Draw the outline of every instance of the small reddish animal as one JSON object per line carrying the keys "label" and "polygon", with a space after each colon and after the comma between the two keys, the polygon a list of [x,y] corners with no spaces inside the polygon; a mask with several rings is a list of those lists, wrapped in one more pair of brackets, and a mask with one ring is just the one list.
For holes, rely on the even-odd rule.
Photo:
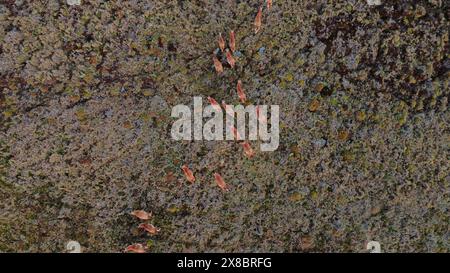
{"label": "small reddish animal", "polygon": [[219,33],[219,37],[218,41],[219,47],[222,52],[225,50],[225,40],[223,38],[221,33]]}
{"label": "small reddish animal", "polygon": [[246,96],[242,87],[242,83],[241,80],[238,80],[237,87],[237,91],[239,98],[242,103],[245,103],[246,99]]}
{"label": "small reddish animal", "polygon": [[227,61],[232,68],[234,67],[236,62],[230,50],[227,49],[226,51],[226,55]]}
{"label": "small reddish animal", "polygon": [[258,120],[261,124],[263,124],[267,123],[267,117],[263,114],[262,113],[259,105],[257,106],[256,107],[256,112]]}
{"label": "small reddish animal", "polygon": [[272,0],[267,0],[267,8],[269,11],[272,5]]}
{"label": "small reddish animal", "polygon": [[148,220],[152,217],[152,213],[151,212],[149,213],[143,210],[134,210],[136,211],[132,211],[130,214],[140,219],[140,220],[144,220],[144,221]]}
{"label": "small reddish animal", "polygon": [[185,175],[187,180],[191,183],[194,183],[195,182],[195,178],[192,171],[185,165],[184,165],[181,167]]}
{"label": "small reddish animal", "polygon": [[233,30],[231,30],[230,33],[230,38],[229,47],[232,52],[234,52],[236,49],[236,45],[235,34]]}
{"label": "small reddish animal", "polygon": [[125,248],[125,252],[141,253],[145,253],[146,252],[146,248],[141,244],[137,243],[137,244],[130,245]]}
{"label": "small reddish animal", "polygon": [[213,98],[208,96],[208,100],[213,107],[216,111],[221,112],[222,110],[218,102]]}
{"label": "small reddish animal", "polygon": [[221,175],[217,173],[214,173],[214,177],[217,184],[223,191],[229,191],[229,187],[228,186],[225,182]]}
{"label": "small reddish animal", "polygon": [[222,106],[225,110],[226,114],[232,117],[234,117],[235,112],[233,110],[230,105],[228,105],[224,102],[226,101],[222,101]]}
{"label": "small reddish animal", "polygon": [[258,10],[258,12],[255,18],[254,25],[255,34],[258,33],[261,28],[262,22],[262,6],[260,6]]}
{"label": "small reddish animal", "polygon": [[157,228],[151,224],[150,224],[143,223],[138,226],[138,227],[145,230],[146,231],[150,234],[152,235],[156,235],[160,230],[161,229]]}
{"label": "small reddish animal", "polygon": [[219,74],[223,72],[223,68],[222,64],[217,58],[214,54],[213,56],[213,60],[216,72]]}
{"label": "small reddish animal", "polygon": [[243,146],[245,155],[249,158],[252,158],[254,156],[254,152],[252,148],[248,142],[246,141],[240,144]]}

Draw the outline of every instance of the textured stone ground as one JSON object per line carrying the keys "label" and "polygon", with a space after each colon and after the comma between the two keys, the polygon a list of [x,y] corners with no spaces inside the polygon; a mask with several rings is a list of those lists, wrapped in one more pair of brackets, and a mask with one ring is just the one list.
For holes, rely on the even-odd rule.
{"label": "textured stone ground", "polygon": [[[335,1],[273,1],[271,12],[264,10],[262,30],[255,36],[252,25],[260,1],[82,1],[81,6],[69,6],[63,1],[25,1],[1,0],[0,8],[0,251],[41,252],[63,251],[67,240],[79,241],[86,251],[115,252],[134,242],[147,244],[151,252],[195,251],[260,252],[363,252],[368,240],[378,240],[386,252],[449,252],[450,163],[449,60],[449,2],[437,0],[421,1],[383,1],[381,6],[369,6],[363,0]],[[233,87],[238,79],[242,80],[251,104],[280,104],[281,146],[273,153],[258,153],[254,160],[245,158],[239,145],[233,142],[177,142],[170,139],[171,107],[180,103],[192,104],[192,96],[209,96],[232,103],[239,103]],[[219,32],[226,34],[232,28],[237,36],[236,69],[226,66],[221,77],[215,73],[211,58]],[[137,229],[138,221],[129,215],[134,208],[154,212],[153,224],[161,228],[161,234],[150,237]],[[189,186],[179,168],[187,163],[197,176],[198,183]],[[220,172],[232,188],[224,194],[213,182],[213,172]]]}

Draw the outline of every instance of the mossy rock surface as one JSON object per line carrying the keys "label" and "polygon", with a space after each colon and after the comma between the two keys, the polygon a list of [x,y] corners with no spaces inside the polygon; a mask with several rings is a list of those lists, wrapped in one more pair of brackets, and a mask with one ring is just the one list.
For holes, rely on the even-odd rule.
{"label": "mossy rock surface", "polygon": [[[298,252],[307,251],[362,252],[366,241],[379,240],[384,251],[449,252],[449,122],[449,1],[383,1],[381,6],[368,6],[366,1],[274,1],[271,11],[264,10],[261,30],[255,35],[253,23],[260,1],[117,1],[83,0],[81,6],[69,6],[63,1],[45,1],[1,1],[0,6],[0,241],[0,251],[42,252],[65,251],[65,244],[71,240],[79,241],[85,251],[116,252],[135,242],[146,244],[154,252],[194,251],[205,252]],[[178,104],[192,104],[192,96],[211,96],[220,101],[238,104],[235,88],[237,80],[242,80],[249,104],[280,105],[280,147],[273,153],[258,153],[252,160],[245,158],[239,145],[232,142],[178,142],[170,139],[171,108]],[[230,29],[236,32],[236,68],[230,69],[222,53],[216,53],[224,65],[224,72],[218,76],[212,63],[212,53],[218,51],[217,39],[220,32],[227,40]],[[136,208],[154,212],[152,223],[162,229],[159,235],[148,236],[137,229],[139,222],[128,214]],[[229,193],[221,192],[211,175],[219,171],[232,189]],[[197,176],[197,182],[191,185],[186,182],[180,167],[187,163]]]}

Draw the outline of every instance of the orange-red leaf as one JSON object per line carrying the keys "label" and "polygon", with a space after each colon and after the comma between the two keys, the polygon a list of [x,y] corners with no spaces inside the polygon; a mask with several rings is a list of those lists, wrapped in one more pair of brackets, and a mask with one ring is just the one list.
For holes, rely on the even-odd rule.
{"label": "orange-red leaf", "polygon": [[254,156],[254,152],[252,148],[248,142],[246,141],[240,144],[243,146],[245,155],[249,158],[252,158]]}
{"label": "orange-red leaf", "polygon": [[223,52],[225,48],[225,40],[223,38],[221,33],[219,33],[219,37],[218,42],[220,50]]}
{"label": "orange-red leaf", "polygon": [[218,102],[213,98],[208,96],[207,100],[208,98],[208,100],[215,110],[219,112],[222,111],[220,106]]}
{"label": "orange-red leaf", "polygon": [[196,182],[195,181],[195,178],[192,171],[185,165],[184,165],[181,167],[185,175],[187,180],[192,183]]}
{"label": "orange-red leaf", "polygon": [[126,247],[125,251],[127,252],[140,253],[144,253],[146,252],[146,248],[141,244],[137,244],[139,243],[131,245],[130,245]]}
{"label": "orange-red leaf", "polygon": [[266,115],[261,112],[259,104],[257,107],[256,105],[256,112],[258,120],[261,123],[259,124],[263,124],[267,123],[267,119]]}
{"label": "orange-red leaf", "polygon": [[139,228],[143,229],[149,233],[149,234],[153,235],[157,234],[160,230],[161,229],[157,228],[151,224],[149,224],[143,223],[139,225]]}
{"label": "orange-red leaf", "polygon": [[214,177],[217,184],[221,189],[225,191],[229,191],[229,187],[228,186],[225,182],[221,175],[217,173],[214,173]]}
{"label": "orange-red leaf", "polygon": [[262,22],[262,6],[260,6],[258,10],[258,12],[255,18],[254,25],[255,34],[258,33],[261,28]]}
{"label": "orange-red leaf", "polygon": [[149,213],[143,210],[134,210],[136,211],[132,211],[131,214],[132,215],[140,219],[141,220],[148,220],[152,217],[152,213],[151,212]]}
{"label": "orange-red leaf", "polygon": [[232,117],[234,117],[235,113],[233,109],[232,110],[231,106],[226,104],[225,101],[222,101],[222,106],[225,110],[226,114]]}
{"label": "orange-red leaf", "polygon": [[230,127],[235,139],[237,140],[241,140],[241,136],[239,134],[237,130],[234,126],[232,126]]}
{"label": "orange-red leaf", "polygon": [[234,67],[236,62],[230,50],[227,49],[226,51],[226,55],[227,61],[231,67]]}
{"label": "orange-red leaf", "polygon": [[233,30],[231,30],[230,33],[230,39],[229,46],[231,51],[234,52],[236,49],[236,43],[235,34]]}
{"label": "orange-red leaf", "polygon": [[216,72],[219,74],[223,72],[223,68],[222,64],[217,58],[214,54],[213,56],[213,60]]}
{"label": "orange-red leaf", "polygon": [[243,104],[244,102],[245,104],[246,98],[246,97],[245,93],[243,89],[241,80],[238,80],[237,87],[237,91],[239,98]]}

